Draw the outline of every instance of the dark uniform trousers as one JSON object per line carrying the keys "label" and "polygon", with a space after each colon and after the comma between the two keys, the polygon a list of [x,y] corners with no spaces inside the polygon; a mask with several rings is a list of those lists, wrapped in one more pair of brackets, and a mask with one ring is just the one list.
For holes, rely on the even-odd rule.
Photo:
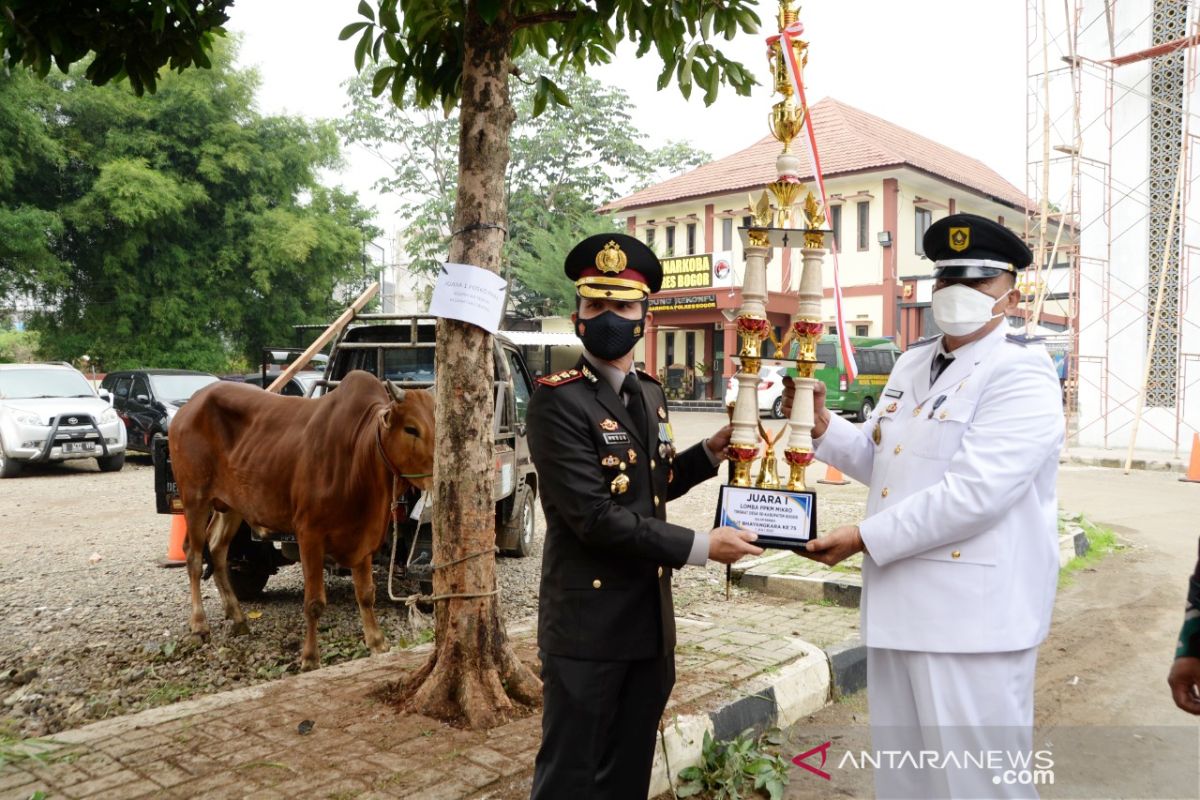
{"label": "dark uniform trousers", "polygon": [[542,378],[530,402],[527,418],[531,453],[538,472],[541,499],[547,523],[539,598],[538,638],[544,690],[541,749],[537,755],[532,800],[641,800],[647,796],[659,722],[674,683],[675,630],[670,571],[686,564],[694,539],[694,531],[666,522],[666,502],[717,473],[701,444],[676,454],[661,385],[640,373],[645,431],[636,422],[615,391],[581,360],[575,369]]}

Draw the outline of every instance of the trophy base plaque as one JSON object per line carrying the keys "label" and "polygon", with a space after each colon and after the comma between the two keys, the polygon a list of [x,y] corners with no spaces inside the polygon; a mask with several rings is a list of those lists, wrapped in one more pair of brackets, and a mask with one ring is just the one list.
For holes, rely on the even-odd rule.
{"label": "trophy base plaque", "polygon": [[758,535],[755,545],[765,548],[793,550],[802,549],[806,543],[817,536],[816,499],[815,492],[726,485],[720,487],[720,494],[714,527],[725,526],[752,532]]}

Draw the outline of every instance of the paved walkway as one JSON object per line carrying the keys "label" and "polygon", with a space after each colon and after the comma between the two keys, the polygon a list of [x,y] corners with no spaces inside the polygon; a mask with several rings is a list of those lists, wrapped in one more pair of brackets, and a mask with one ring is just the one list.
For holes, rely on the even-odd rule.
{"label": "paved walkway", "polygon": [[[377,695],[425,662],[431,646],[425,645],[98,723],[56,735],[46,744],[25,743],[21,748],[37,757],[16,757],[0,770],[0,797],[26,800],[40,789],[46,797],[95,800],[149,798],[326,798],[333,800],[356,798],[527,798],[540,734],[540,717],[536,713],[487,732],[462,731],[425,717],[399,714]],[[736,590],[732,602],[714,599],[691,605],[678,621],[677,682],[666,717],[711,711],[753,689],[753,682],[801,659],[825,657],[812,646],[827,647],[857,635],[857,614],[854,610],[795,602]],[[526,627],[509,631],[520,658],[535,660],[534,631]]]}

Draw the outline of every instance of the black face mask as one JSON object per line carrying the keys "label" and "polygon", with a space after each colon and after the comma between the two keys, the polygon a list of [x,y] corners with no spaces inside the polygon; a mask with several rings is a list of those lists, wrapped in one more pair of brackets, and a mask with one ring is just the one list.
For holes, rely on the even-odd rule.
{"label": "black face mask", "polygon": [[644,317],[636,319],[626,319],[611,311],[604,311],[601,315],[587,319],[578,319],[576,323],[576,331],[586,350],[598,358],[607,361],[613,361],[629,353],[642,337],[644,330]]}

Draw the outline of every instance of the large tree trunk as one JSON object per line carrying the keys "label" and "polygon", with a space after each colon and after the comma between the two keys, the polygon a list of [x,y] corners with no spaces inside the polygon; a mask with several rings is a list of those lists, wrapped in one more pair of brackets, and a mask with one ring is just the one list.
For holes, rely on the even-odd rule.
{"label": "large tree trunk", "polygon": [[[513,655],[500,618],[495,569],[496,516],[492,496],[493,458],[493,341],[485,330],[444,318],[437,323],[436,440],[435,456],[434,561],[436,565],[467,559],[433,572],[434,594],[488,595],[435,601],[436,651],[409,685],[407,709],[480,729],[500,724],[513,716],[514,700],[530,706],[541,702],[541,681]],[[510,154],[508,140],[514,117],[508,90],[511,18],[506,7],[492,25],[484,24],[473,1],[468,11],[460,119],[459,173],[454,226],[449,252],[450,261],[475,265],[499,273],[507,219],[505,174]]]}

